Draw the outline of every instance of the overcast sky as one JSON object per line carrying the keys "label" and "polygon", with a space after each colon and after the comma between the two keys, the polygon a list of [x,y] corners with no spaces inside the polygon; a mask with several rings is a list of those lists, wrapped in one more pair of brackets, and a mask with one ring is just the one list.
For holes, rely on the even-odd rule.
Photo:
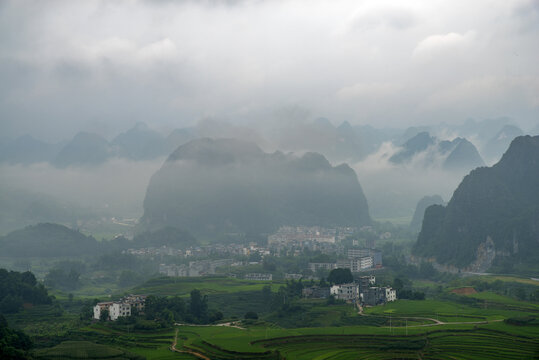
{"label": "overcast sky", "polygon": [[271,124],[292,108],[309,117],[325,116],[335,123],[370,124],[381,127],[463,121],[470,117],[478,119],[508,116],[525,128],[534,126],[539,120],[539,0],[409,1],[217,1],[47,1],[1,0],[0,8],[0,135],[17,136],[27,132],[52,142],[70,136],[82,129],[111,135],[140,121],[162,130],[191,125],[201,119],[209,117],[245,124]]}

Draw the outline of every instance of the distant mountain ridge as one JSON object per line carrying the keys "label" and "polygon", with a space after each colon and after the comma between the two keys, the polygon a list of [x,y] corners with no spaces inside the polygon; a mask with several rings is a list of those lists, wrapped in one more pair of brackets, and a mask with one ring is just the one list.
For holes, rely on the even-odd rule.
{"label": "distant mountain ridge", "polygon": [[198,139],[181,146],[171,154],[163,166],[151,179],[144,203],[144,214],[140,226],[149,230],[169,226],[174,226],[194,233],[217,232],[263,233],[272,231],[282,225],[356,226],[371,223],[367,202],[355,173],[348,165],[332,166],[324,156],[314,153],[308,153],[301,157],[277,152],[271,154],[265,153],[254,143],[232,139]]}
{"label": "distant mountain ridge", "polygon": [[441,141],[427,132],[423,131],[409,139],[404,143],[401,149],[388,159],[395,164],[403,164],[411,161],[416,156],[420,154],[424,157],[423,161],[425,166],[429,166],[436,163],[438,158],[443,159],[442,166],[444,169],[451,170],[462,169],[469,170],[479,166],[484,166],[484,162],[476,148],[473,144],[466,139],[458,137],[451,141],[447,140]]}
{"label": "distant mountain ridge", "polygon": [[426,209],[422,228],[413,251],[415,255],[435,258],[437,262],[462,267],[473,265],[484,271],[494,260],[501,261],[505,258],[529,263],[538,263],[539,256],[539,136],[521,136],[516,138],[498,163],[491,167],[479,167],[465,177],[454,193],[447,206],[433,205]]}

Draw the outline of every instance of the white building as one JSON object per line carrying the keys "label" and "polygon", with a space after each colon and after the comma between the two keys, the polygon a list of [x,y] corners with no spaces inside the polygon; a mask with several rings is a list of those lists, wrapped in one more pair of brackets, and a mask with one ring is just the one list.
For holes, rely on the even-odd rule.
{"label": "white building", "polygon": [[334,263],[309,263],[309,269],[314,272],[315,272],[320,269],[329,270],[335,269],[336,268],[336,264]]}
{"label": "white building", "polygon": [[101,316],[101,312],[105,310],[109,311],[110,307],[113,303],[114,302],[100,302],[95,305],[93,309],[93,318],[97,320],[99,320]]}
{"label": "white building", "polygon": [[339,300],[352,301],[358,299],[359,295],[358,285],[354,283],[349,283],[347,284],[335,285],[330,288],[330,294],[334,296]]}
{"label": "white building", "polygon": [[247,273],[249,274],[245,274],[244,279],[248,280],[265,281],[271,281],[272,279],[272,274],[264,273]]}
{"label": "white building", "polygon": [[136,308],[141,312],[144,308],[147,295],[135,295],[131,294],[123,298],[119,301],[113,302],[101,302],[96,304],[93,309],[93,319],[100,320],[103,311],[108,311],[108,319],[115,321],[120,317],[131,316],[131,312],[132,308]]}
{"label": "white building", "polygon": [[357,263],[360,271],[361,270],[372,268],[374,263],[373,261],[373,257],[369,256],[367,257],[363,257],[357,260]]}
{"label": "white building", "polygon": [[389,287],[386,287],[385,290],[385,298],[387,302],[396,301],[397,297],[396,296],[396,290],[393,289]]}
{"label": "white building", "polygon": [[109,311],[109,315],[111,320],[114,321],[120,317],[130,316],[131,314],[131,305],[127,303],[123,303],[115,302],[110,306]]}

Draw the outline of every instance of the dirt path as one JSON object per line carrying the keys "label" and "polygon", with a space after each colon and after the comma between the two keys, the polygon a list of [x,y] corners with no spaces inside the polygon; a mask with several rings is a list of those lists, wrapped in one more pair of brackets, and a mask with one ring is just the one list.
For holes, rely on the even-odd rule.
{"label": "dirt path", "polygon": [[176,326],[187,326],[206,327],[217,326],[230,327],[239,329],[244,330],[246,330],[247,329],[236,324],[236,322],[226,322],[228,323],[214,324],[197,324],[177,323],[173,324]]}
{"label": "dirt path", "polygon": [[[488,320],[469,322],[443,322],[436,319],[423,317],[402,317],[398,319],[414,319],[429,320],[435,322],[431,324],[427,324],[413,325],[407,326],[408,328],[419,327],[426,327],[444,325],[451,325],[472,324],[487,324],[491,322],[500,322],[504,320],[502,319],[496,320],[492,320],[488,321]],[[400,327],[393,327],[396,328],[402,328],[402,326],[398,326]]]}
{"label": "dirt path", "polygon": [[176,329],[174,340],[170,348],[171,351],[181,353],[185,353],[190,354],[200,359],[207,360],[211,360],[210,358],[202,354],[188,349],[186,350],[178,350],[176,347],[177,343],[178,329]]}

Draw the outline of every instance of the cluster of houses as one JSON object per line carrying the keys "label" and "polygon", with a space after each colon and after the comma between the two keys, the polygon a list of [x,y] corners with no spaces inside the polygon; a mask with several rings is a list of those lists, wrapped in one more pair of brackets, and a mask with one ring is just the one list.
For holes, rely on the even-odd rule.
{"label": "cluster of houses", "polygon": [[218,267],[221,267],[234,265],[234,260],[230,259],[220,259],[218,260],[208,260],[192,261],[187,264],[176,265],[174,264],[168,265],[164,264],[160,264],[159,269],[159,273],[167,276],[176,277],[176,276],[183,277],[197,277],[199,276],[215,274]]}
{"label": "cluster of houses", "polygon": [[300,245],[305,242],[334,243],[354,234],[357,229],[352,227],[341,227],[329,229],[327,228],[316,226],[313,227],[301,226],[294,227],[290,226],[283,226],[274,234],[268,236],[268,245],[285,245],[298,244]]}
{"label": "cluster of houses", "polygon": [[165,246],[157,247],[150,247],[124,250],[123,253],[131,254],[142,257],[148,257],[171,256],[188,258],[193,257],[204,257],[217,255],[225,257],[234,256],[248,256],[255,253],[261,255],[261,256],[270,255],[270,251],[268,248],[260,246],[255,243],[249,243],[248,245],[240,244],[214,244],[203,246],[193,246],[183,249],[174,248]]}
{"label": "cluster of houses", "polygon": [[131,316],[132,310],[134,307],[139,311],[143,311],[146,299],[146,295],[129,295],[124,297],[118,301],[108,302],[100,302],[95,305],[93,309],[93,318],[97,320],[101,319],[102,311],[108,311],[108,319],[115,321],[120,317]]}
{"label": "cluster of houses", "polygon": [[372,306],[383,304],[397,300],[396,291],[390,287],[375,287],[375,277],[371,275],[359,277],[358,281],[346,284],[334,285],[330,287],[321,287],[317,286],[304,288],[302,292],[303,297],[324,299],[334,295],[335,299]]}

